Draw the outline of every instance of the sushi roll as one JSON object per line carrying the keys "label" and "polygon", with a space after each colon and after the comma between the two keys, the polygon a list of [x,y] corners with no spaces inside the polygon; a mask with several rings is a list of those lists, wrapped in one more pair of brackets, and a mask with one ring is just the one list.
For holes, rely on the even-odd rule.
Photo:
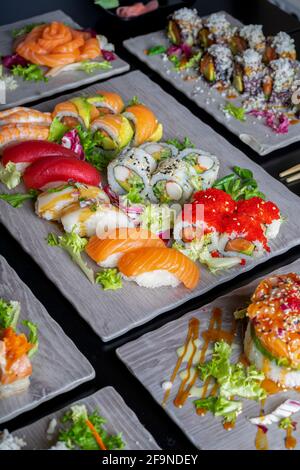
{"label": "sushi roll", "polygon": [[128,106],[123,114],[130,122],[134,131],[134,137],[132,142],[132,146],[137,147],[141,145],[146,142],[155,142],[159,141],[162,137],[163,132],[163,128],[162,124],[158,122],[157,118],[151,110],[142,104],[135,104],[131,106]]}
{"label": "sushi roll", "polygon": [[118,263],[118,269],[127,280],[134,281],[139,285],[143,287],[152,288],[167,286],[175,287],[182,283],[189,289],[194,289],[198,284],[200,276],[200,271],[196,264],[187,257],[175,249],[169,248],[157,248],[141,248],[127,253],[122,256]]}
{"label": "sushi roll", "polygon": [[123,110],[125,106],[122,97],[116,93],[102,90],[96,91],[96,95],[87,98],[87,101],[95,106],[99,110],[101,114],[113,113],[114,114],[120,114]]}
{"label": "sushi roll", "polygon": [[231,51],[235,55],[240,54],[249,48],[254,50],[261,54],[265,51],[266,39],[264,34],[262,25],[255,25],[251,24],[242,27],[235,33],[231,39],[230,44]]}
{"label": "sushi roll", "polygon": [[192,166],[195,171],[195,176],[190,179],[192,186],[197,190],[203,190],[207,189],[212,186],[217,178],[219,170],[220,164],[218,158],[208,152],[199,149],[189,148],[191,149],[186,149],[180,152],[177,158],[188,163]]}
{"label": "sushi roll", "polygon": [[227,46],[219,44],[214,44],[208,48],[206,53],[202,57],[200,61],[199,71],[204,78],[210,83],[220,82],[224,85],[228,85],[232,77],[233,69],[233,58],[232,54],[230,50]]}
{"label": "sushi roll", "polygon": [[281,225],[283,222],[283,218],[278,207],[274,203],[270,201],[265,201],[259,197],[254,197],[247,200],[243,200],[237,201],[237,214],[246,214],[249,216],[254,218],[260,222],[264,228],[265,234],[268,240],[277,238]]}
{"label": "sushi roll", "polygon": [[237,214],[235,213],[227,217],[222,222],[222,232],[219,236],[218,245],[218,252],[224,257],[238,256],[244,259],[256,257],[257,258],[262,256],[266,252],[270,251],[265,234],[264,230],[259,220],[254,217],[244,214]]}
{"label": "sushi roll", "polygon": [[292,85],[295,80],[296,76],[296,70],[292,63],[289,59],[278,59],[270,62],[269,67],[269,72],[264,78],[262,86],[265,97],[267,99],[273,104],[288,105],[290,101],[292,93]]}
{"label": "sushi roll", "polygon": [[91,104],[84,98],[77,97],[65,102],[58,103],[55,107],[52,113],[52,119],[58,118],[62,123],[71,128],[73,128],[80,125],[86,129],[88,129],[91,121],[95,119],[99,114],[99,112],[95,106]]}
{"label": "sushi roll", "polygon": [[168,23],[167,31],[167,35],[172,44],[177,45],[185,44],[189,46],[194,46],[197,42],[199,32],[202,27],[202,21],[198,14],[197,9],[191,9],[184,7],[174,12],[170,17]]}
{"label": "sushi roll", "polygon": [[0,127],[0,154],[6,146],[15,142],[19,142],[27,140],[47,140],[49,136],[49,132],[50,126],[37,124],[33,125],[29,123],[22,124],[8,124]]}
{"label": "sushi roll", "polygon": [[141,196],[145,196],[149,189],[151,175],[156,167],[156,161],[152,156],[140,148],[133,148],[126,151],[108,165],[107,174],[108,182],[111,189],[117,194],[122,195],[128,193],[133,190],[140,194]]}
{"label": "sushi roll", "polygon": [[178,149],[173,145],[161,142],[157,143],[148,142],[140,146],[141,149],[148,153],[155,159],[157,163],[161,161],[172,157],[176,157],[178,154]]}
{"label": "sushi roll", "polygon": [[300,387],[300,352],[299,345],[300,323],[300,276],[295,273],[274,275],[260,282],[253,295],[246,314],[249,320],[244,341],[244,350],[247,358],[258,370],[262,370],[266,377],[284,388]]}
{"label": "sushi roll", "polygon": [[169,204],[173,202],[184,203],[190,198],[194,190],[194,189],[190,181],[191,176],[195,176],[196,172],[190,164],[182,160],[175,158],[169,158],[169,159],[161,161],[156,170],[153,174],[150,181],[150,187],[148,195],[152,202]]}
{"label": "sushi roll", "polygon": [[68,206],[63,212],[61,216],[61,222],[65,231],[69,233],[73,232],[82,237],[91,237],[96,234],[100,237],[108,230],[120,227],[132,227],[133,223],[127,216],[126,214],[110,204],[105,204],[97,203],[90,204],[85,207],[81,207],[80,203],[76,202]]}
{"label": "sushi roll", "polygon": [[272,61],[280,58],[289,59],[293,61],[296,60],[296,52],[295,43],[294,39],[285,32],[279,32],[276,36],[267,38],[267,42],[265,50],[263,55],[263,59],[266,64],[268,64]]}
{"label": "sushi roll", "polygon": [[101,147],[105,150],[121,150],[125,147],[131,142],[134,133],[131,125],[129,121],[125,116],[117,114],[107,114],[99,117],[94,120],[91,124],[91,131],[94,132],[95,139],[97,142],[99,147]]}
{"label": "sushi roll", "polygon": [[246,93],[251,96],[256,96],[261,90],[262,79],[263,79],[265,72],[265,68],[262,62],[262,56],[257,52],[253,49],[246,49],[241,55],[236,58],[234,66],[233,79],[233,84],[236,90],[240,93]]}
{"label": "sushi roll", "polygon": [[106,268],[113,268],[117,266],[119,260],[124,254],[139,248],[145,248],[149,247],[158,248],[164,248],[165,246],[163,241],[157,236],[147,230],[135,228],[127,228],[115,229],[106,233],[105,238],[101,239],[94,235],[89,241],[85,249],[90,258],[94,260],[99,266]]}
{"label": "sushi roll", "polygon": [[109,198],[105,192],[98,187],[85,185],[78,183],[74,185],[70,184],[62,185],[58,187],[47,190],[38,195],[35,206],[35,211],[38,216],[47,220],[52,220],[59,221],[63,212],[67,207],[76,202],[79,202],[81,207],[98,202],[103,203],[109,203]]}
{"label": "sushi roll", "polygon": [[227,19],[223,12],[211,14],[203,23],[203,28],[199,32],[198,38],[201,47],[205,49],[209,47],[214,44],[228,44],[234,34],[235,29]]}

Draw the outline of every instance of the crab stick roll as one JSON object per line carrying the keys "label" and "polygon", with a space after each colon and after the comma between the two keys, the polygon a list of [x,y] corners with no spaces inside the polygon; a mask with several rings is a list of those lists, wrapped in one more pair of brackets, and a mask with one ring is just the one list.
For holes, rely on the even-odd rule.
{"label": "crab stick roll", "polygon": [[126,151],[108,165],[107,175],[109,184],[112,190],[117,194],[122,195],[134,190],[142,196],[146,195],[149,189],[150,179],[152,173],[156,166],[156,162],[150,155],[140,148],[134,148]]}
{"label": "crab stick roll", "polygon": [[157,143],[148,142],[140,146],[141,150],[142,149],[151,155],[157,162],[157,163],[161,161],[172,157],[176,157],[178,154],[178,149],[173,145],[161,142]]}
{"label": "crab stick roll", "polygon": [[88,255],[99,265],[106,268],[112,268],[117,266],[119,260],[124,254],[136,249],[141,248],[153,247],[154,248],[164,248],[165,246],[163,241],[157,236],[147,230],[136,228],[118,228],[106,233],[105,238],[101,239],[94,235],[89,241],[85,249]]}
{"label": "crab stick roll", "polygon": [[81,207],[80,203],[76,202],[66,208],[61,215],[61,222],[66,232],[74,232],[81,236],[85,236],[90,237],[94,235],[103,236],[108,230],[120,227],[132,227],[133,223],[129,219],[126,214],[110,204],[92,203],[85,207]]}
{"label": "crab stick roll", "polygon": [[237,201],[237,214],[247,214],[248,216],[253,217],[257,220],[264,226],[267,239],[272,239],[276,238],[279,232],[283,219],[279,209],[273,202],[269,201],[265,201],[259,197],[254,197],[247,200],[243,200]]}
{"label": "crab stick roll", "polygon": [[200,271],[196,264],[180,252],[171,248],[149,248],[141,248],[127,253],[122,256],[118,263],[119,270],[126,279],[134,281],[139,285],[143,287],[152,288],[167,286],[177,287],[181,282],[189,289],[193,289],[197,286],[200,276]]}
{"label": "crab stick roll", "polygon": [[248,257],[261,257],[266,251],[270,251],[262,225],[256,218],[242,214],[233,214],[223,220],[223,229],[218,242],[218,251],[224,256],[239,256],[244,259]]}
{"label": "crab stick roll", "polygon": [[107,114],[99,117],[94,120],[91,125],[91,130],[96,133],[97,140],[99,141],[99,145],[106,150],[111,150],[122,149],[128,145],[131,141],[133,136],[133,130],[127,118],[122,115],[112,114]]}
{"label": "crab stick roll", "polygon": [[195,189],[199,190],[203,189],[203,190],[207,189],[212,186],[217,178],[219,170],[220,164],[218,158],[208,152],[202,151],[204,150],[189,148],[191,149],[186,149],[180,152],[178,156],[179,159],[185,161],[192,166],[195,171],[195,176],[190,179],[191,184]]}
{"label": "crab stick roll", "polygon": [[101,114],[111,113],[116,114],[120,114],[123,110],[125,106],[123,100],[119,94],[102,90],[96,91],[96,95],[88,97],[87,101],[92,104],[98,108]]}
{"label": "crab stick roll", "polygon": [[193,192],[193,187],[190,182],[191,174],[195,177],[195,173],[191,165],[184,161],[174,158],[169,158],[169,159],[161,161],[151,178],[149,195],[151,202],[166,203],[168,204],[173,202],[184,203],[190,198]]}
{"label": "crab stick roll", "polygon": [[289,274],[276,274],[260,282],[251,298],[251,302],[247,309],[247,316],[249,320],[244,342],[244,349],[246,357],[258,370],[262,370],[267,378],[277,383],[284,388],[300,387],[300,350],[299,346],[300,324],[300,276],[294,272]]}
{"label": "crab stick roll", "polygon": [[134,132],[133,146],[139,146],[144,143],[149,141],[154,142],[158,141],[162,138],[163,130],[163,126],[158,121],[152,110],[141,104],[137,104],[127,107],[123,115],[131,122]]}
{"label": "crab stick roll", "polygon": [[18,142],[8,146],[4,149],[1,161],[2,166],[6,166],[10,162],[14,163],[18,172],[23,173],[27,167],[37,160],[44,157],[55,156],[77,158],[80,156],[73,151],[53,142],[34,140],[29,140],[22,142]]}
{"label": "crab stick roll", "polygon": [[94,203],[109,203],[109,198],[105,192],[98,187],[85,185],[78,183],[76,184],[68,184],[47,190],[40,194],[37,198],[35,208],[36,213],[38,216],[47,220],[60,220],[63,211],[69,206],[76,202],[79,202],[81,207]]}
{"label": "crab stick roll", "polygon": [[24,173],[23,178],[25,185],[28,189],[35,189],[42,190],[51,187],[56,187],[61,183],[77,182],[93,186],[99,186],[101,182],[100,172],[90,164],[88,162],[79,160],[74,158],[53,156],[55,157],[45,157],[36,161],[27,168]]}

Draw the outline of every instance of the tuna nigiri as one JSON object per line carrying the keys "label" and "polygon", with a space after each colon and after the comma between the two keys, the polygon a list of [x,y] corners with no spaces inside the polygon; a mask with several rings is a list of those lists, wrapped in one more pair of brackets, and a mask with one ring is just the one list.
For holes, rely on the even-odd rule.
{"label": "tuna nigiri", "polygon": [[141,248],[153,247],[154,248],[164,248],[165,246],[163,241],[157,236],[147,230],[135,228],[127,228],[123,229],[117,229],[107,232],[106,238],[100,239],[96,236],[92,237],[87,244],[86,249],[87,254],[99,265],[106,268],[112,268],[117,266],[119,260],[124,254],[136,249]]}
{"label": "tuna nigiri", "polygon": [[175,287],[182,282],[188,289],[193,289],[197,286],[200,276],[200,272],[198,266],[181,252],[171,248],[155,248],[141,248],[127,253],[122,256],[118,263],[118,268],[123,275],[130,280],[134,280],[140,286],[151,288],[165,286],[170,286]]}
{"label": "tuna nigiri", "polygon": [[100,173],[92,165],[87,162],[79,160],[74,158],[53,156],[55,157],[47,157],[39,159],[27,168],[23,176],[24,182],[27,188],[32,189],[37,189],[42,190],[47,187],[57,187],[59,183],[77,182],[93,186],[99,186],[101,181]]}

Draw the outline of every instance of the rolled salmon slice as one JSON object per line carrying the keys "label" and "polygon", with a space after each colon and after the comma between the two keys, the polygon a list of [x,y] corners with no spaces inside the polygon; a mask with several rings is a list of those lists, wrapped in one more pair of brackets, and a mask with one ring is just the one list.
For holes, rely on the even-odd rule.
{"label": "rolled salmon slice", "polygon": [[[147,248],[151,247],[156,248],[165,248],[164,242],[158,237],[149,231],[147,230],[136,228],[118,228],[105,233],[106,238],[101,239],[94,235],[89,241],[86,247],[86,252],[96,263],[100,264],[110,259],[110,266],[106,267],[115,267],[119,258],[124,254],[139,248]],[[116,257],[115,255],[121,255]]]}
{"label": "rolled salmon slice", "polygon": [[121,96],[116,93],[102,90],[98,90],[95,96],[88,97],[87,101],[93,104],[102,110],[108,110],[114,114],[118,114],[122,112],[124,108],[124,102]]}
{"label": "rolled salmon slice", "polygon": [[129,278],[134,278],[143,274],[152,272],[153,271],[166,271],[176,276],[188,289],[193,289],[197,286],[200,276],[200,272],[198,266],[186,256],[177,250],[170,248],[152,248],[140,248],[125,254],[121,258],[118,263],[118,268],[123,275]]}
{"label": "rolled salmon slice", "polygon": [[154,114],[150,109],[145,106],[141,104],[131,106],[127,107],[124,114],[134,125],[135,130],[135,134],[134,145],[138,146],[145,142],[147,142],[150,138],[155,132],[158,126],[158,122]]}

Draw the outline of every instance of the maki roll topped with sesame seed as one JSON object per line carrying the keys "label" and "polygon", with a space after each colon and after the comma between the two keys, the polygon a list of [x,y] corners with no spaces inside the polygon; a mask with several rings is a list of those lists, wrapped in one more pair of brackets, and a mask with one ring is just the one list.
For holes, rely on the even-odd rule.
{"label": "maki roll topped with sesame seed", "polygon": [[271,276],[260,283],[253,294],[246,314],[249,320],[244,343],[245,353],[249,361],[264,372],[265,376],[283,387],[300,387],[300,275],[293,273]]}
{"label": "maki roll topped with sesame seed", "polygon": [[205,49],[214,44],[228,44],[230,41],[236,30],[227,19],[225,13],[214,13],[209,16],[204,22],[204,26],[199,32],[199,45]]}
{"label": "maki roll topped with sesame seed", "polygon": [[292,92],[292,86],[296,78],[296,70],[292,62],[288,59],[278,59],[270,62],[269,66],[269,70],[268,74],[264,77],[263,82],[263,89],[265,97],[272,103],[276,104],[289,105]]}
{"label": "maki roll topped with sesame seed", "polygon": [[189,46],[195,45],[199,32],[202,27],[202,21],[198,14],[196,9],[189,9],[184,7],[174,12],[174,14],[169,18],[167,30],[167,35],[170,41],[175,45],[185,44]]}
{"label": "maki roll topped with sesame seed", "polygon": [[220,82],[224,85],[228,85],[231,79],[233,71],[233,57],[230,49],[226,46],[219,44],[215,44],[210,46],[207,51],[203,56],[200,61],[200,72],[207,81],[211,83]]}
{"label": "maki roll topped with sesame seed", "polygon": [[264,62],[267,64],[272,61],[280,58],[284,58],[292,60],[296,60],[296,52],[295,43],[294,39],[285,32],[280,32],[273,37],[267,38],[267,42],[263,57]]}
{"label": "maki roll topped with sesame seed", "polygon": [[265,45],[266,39],[264,35],[262,25],[254,25],[252,24],[241,27],[232,38],[230,44],[233,55],[240,54],[245,50],[249,48],[253,49],[260,53],[263,53],[265,49]]}

